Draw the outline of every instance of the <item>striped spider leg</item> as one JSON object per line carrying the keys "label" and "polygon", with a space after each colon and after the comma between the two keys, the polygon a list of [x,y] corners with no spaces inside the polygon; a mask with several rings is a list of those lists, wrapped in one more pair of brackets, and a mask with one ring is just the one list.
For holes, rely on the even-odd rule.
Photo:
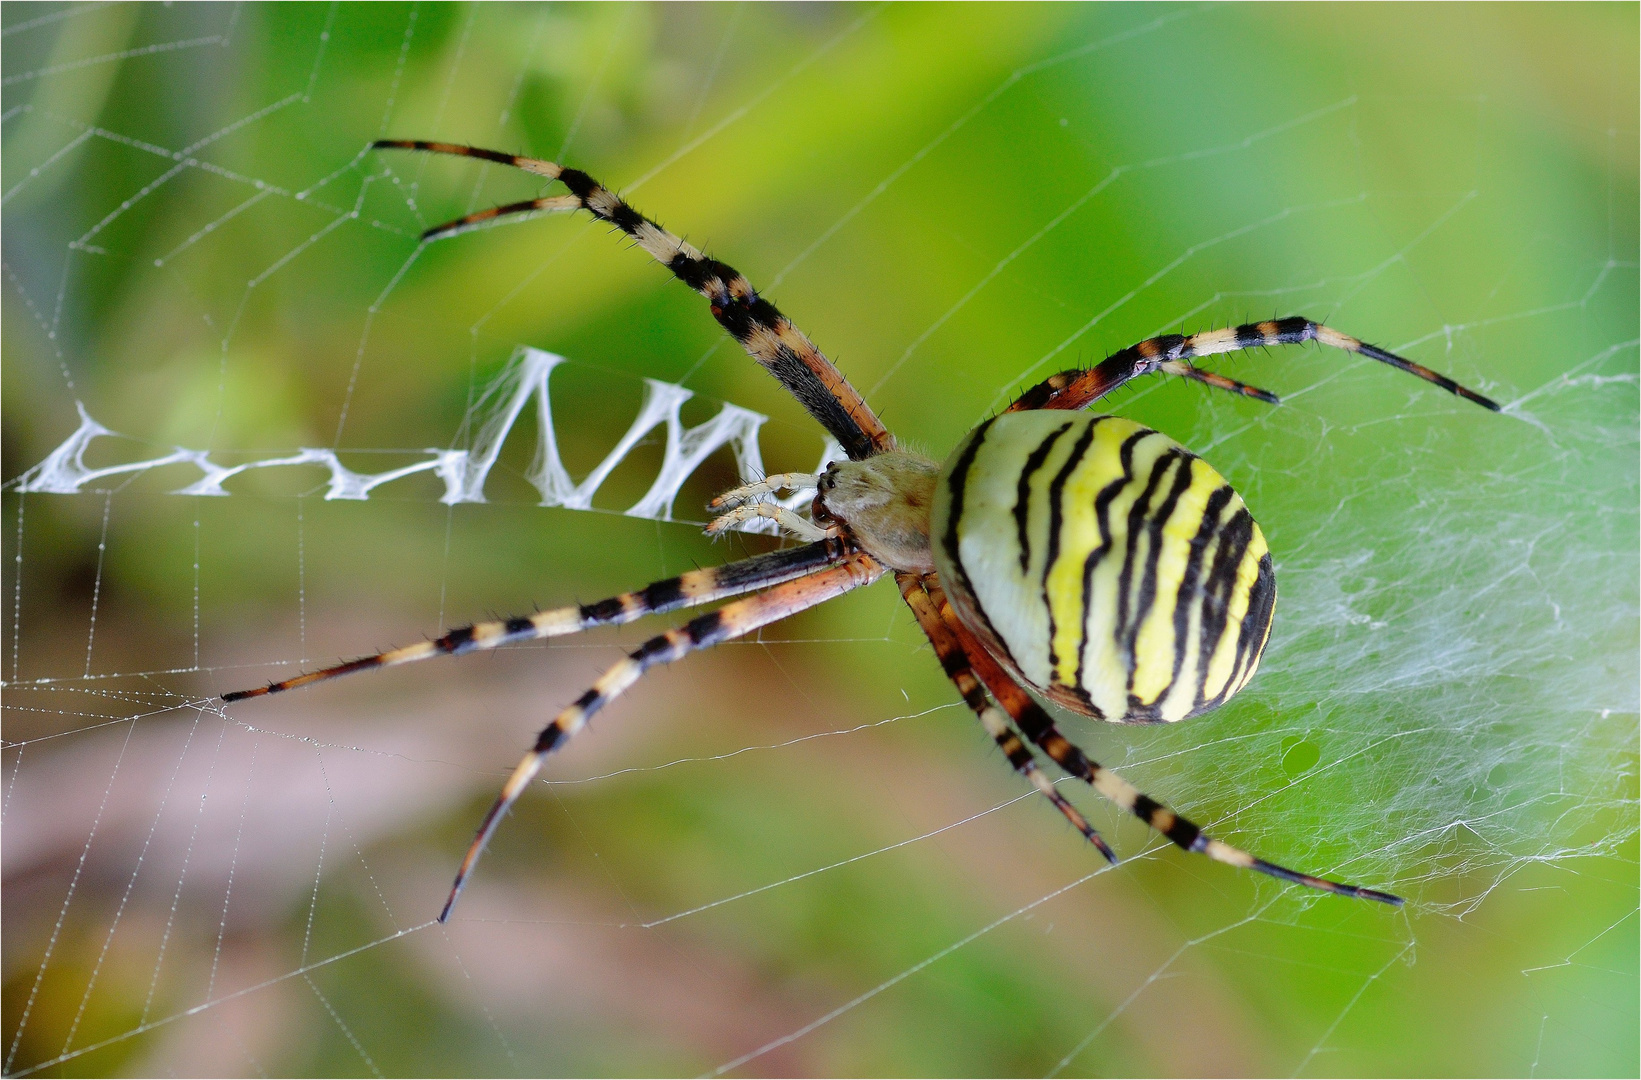
{"label": "striped spider leg", "polygon": [[1266,861],[1208,836],[1196,825],[1139,790],[1116,773],[1099,765],[1061,734],[1045,710],[1004,669],[958,618],[933,573],[923,578],[923,586],[980,679],[1013,720],[1021,732],[1069,774],[1083,780],[1104,797],[1135,816],[1185,851],[1203,854],[1216,861],[1332,893],[1401,906],[1403,898],[1384,892],[1340,883],[1297,872]]}
{"label": "striped spider leg", "polygon": [[607,670],[579,699],[556,715],[539,734],[533,746],[511,774],[484,819],[461,864],[438,921],[445,922],[483,850],[504,815],[543,766],[550,753],[582,729],[601,708],[630,688],[651,667],[681,659],[686,655],[742,636],[766,625],[876,581],[885,569],[867,554],[855,550],[825,568],[732,603],[653,638]]}
{"label": "striped spider leg", "polygon": [[895,440],[859,394],[817,347],[734,268],[711,258],[627,205],[621,198],[583,172],[551,162],[457,144],[414,140],[379,140],[374,148],[418,151],[475,158],[514,167],[564,184],[571,194],[522,201],[481,211],[425,231],[424,242],[450,236],[501,217],[580,208],[619,229],[693,290],[708,299],[712,315],[760,365],[769,370],[817,421],[836,438],[852,461],[893,448]]}
{"label": "striped spider leg", "polygon": [[257,688],[223,695],[227,703],[295,688],[358,671],[497,647],[506,644],[576,633],[597,626],[622,624],[647,615],[713,602],[753,591],[755,595],[733,602],[652,639],[606,672],[583,696],[563,711],[539,734],[533,748],[513,772],[470,845],[439,920],[446,921],[459,894],[500,819],[540,769],[552,750],[587,724],[592,715],[631,686],[649,668],[738,637],[876,580],[883,572],[882,566],[838,537],[800,547],[763,554],[718,567],[693,571],[594,603],[554,609],[527,616],[475,624],[452,631],[438,639],[356,660]]}
{"label": "striped spider leg", "polygon": [[1043,774],[1031,752],[1027,749],[1002,712],[990,699],[971,666],[961,643],[944,622],[921,577],[913,573],[900,572],[895,575],[902,596],[928,638],[938,660],[964,702],[973,712],[1015,770],[1033,784],[1113,866],[1119,861],[1113,850],[1075,807],[1058,792],[1053,783]]}
{"label": "striped spider leg", "polygon": [[451,630],[439,638],[364,657],[255,688],[225,694],[222,699],[228,703],[293,689],[359,671],[403,664],[442,655],[459,655],[523,642],[573,634],[599,626],[623,624],[645,616],[713,602],[776,585],[814,573],[842,560],[850,550],[843,540],[830,537],[801,547],[762,554],[717,567],[696,570],[594,603],[568,606],[501,620],[482,622]]}
{"label": "striped spider leg", "polygon": [[1424,366],[1303,317],[1290,317],[1188,335],[1169,334],[1147,339],[1118,352],[1092,368],[1069,370],[1053,375],[1024,392],[1006,411],[1013,412],[1041,409],[1073,410],[1083,408],[1134,378],[1157,371],[1176,374],[1274,404],[1279,403],[1275,394],[1190,366],[1189,358],[1270,346],[1296,344],[1312,341],[1371,358],[1412,374],[1493,411],[1499,411],[1499,404]]}

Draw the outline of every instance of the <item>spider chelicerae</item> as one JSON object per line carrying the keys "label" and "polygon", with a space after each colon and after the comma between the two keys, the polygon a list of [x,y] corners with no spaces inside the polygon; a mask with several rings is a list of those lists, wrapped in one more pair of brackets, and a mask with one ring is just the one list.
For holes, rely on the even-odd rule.
{"label": "spider chelicerae", "polygon": [[[1085,716],[1125,723],[1172,722],[1214,709],[1252,677],[1268,638],[1276,596],[1272,563],[1263,535],[1241,499],[1213,468],[1166,436],[1125,419],[1080,411],[1133,378],[1161,371],[1276,404],[1276,395],[1195,366],[1192,357],[1313,341],[1392,365],[1496,412],[1498,404],[1427,368],[1301,316],[1141,341],[1094,366],[1051,375],[963,439],[943,464],[902,449],[860,395],[813,343],[733,268],[707,256],[642,215],[584,172],[542,160],[454,144],[383,139],[373,147],[480,158],[561,182],[568,192],[499,206],[426,230],[424,243],[506,216],[584,210],[616,227],[709,302],[713,317],[836,439],[848,457],[817,474],[778,474],[714,498],[711,534],[764,517],[805,544],[682,575],[604,600],[454,629],[439,638],[223,696],[229,702],[290,689],[347,673],[568,634],[682,608],[742,597],[649,640],[608,670],[543,729],[484,817],[438,918],[445,922],[497,824],[557,748],[652,667],[737,637],[892,574],[950,681],[1008,760],[1108,861],[1118,861],[1110,846],[1044,774],[1027,743],[1186,851],[1324,891],[1400,905],[1401,897],[1292,871],[1225,844],[1095,762],[1066,738],[1028,689]],[[816,492],[807,518],[769,499],[779,491]]]}

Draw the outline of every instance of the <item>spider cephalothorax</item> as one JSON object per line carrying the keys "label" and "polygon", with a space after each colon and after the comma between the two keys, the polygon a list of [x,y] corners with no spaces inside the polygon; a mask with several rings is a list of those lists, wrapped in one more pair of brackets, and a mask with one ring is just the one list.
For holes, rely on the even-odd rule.
{"label": "spider cephalothorax", "polygon": [[[545,161],[447,143],[383,141],[376,148],[428,151],[494,161],[562,182],[570,191],[483,211],[426,231],[423,241],[448,236],[504,215],[583,210],[621,230],[709,303],[713,317],[827,429],[848,456],[817,475],[779,473],[715,498],[712,533],[763,517],[806,544],[679,576],[608,600],[463,627],[439,638],[223,697],[235,701],[370,668],[579,632],[674,609],[742,597],[644,643],[551,720],[505,784],[470,845],[439,919],[445,920],[496,826],[554,750],[651,667],[739,636],[876,580],[889,570],[955,688],[1012,765],[1111,862],[1117,856],[1042,772],[1026,742],[1182,848],[1225,863],[1331,892],[1400,905],[1398,896],[1297,873],[1222,843],[1082,754],[1021,683],[1082,714],[1124,722],[1174,721],[1212,709],[1247,685],[1268,639],[1276,595],[1271,559],[1262,534],[1240,498],[1213,468],[1168,437],[1127,420],[1077,412],[1133,378],[1155,372],[1174,374],[1275,404],[1276,395],[1192,366],[1191,357],[1313,341],[1387,363],[1495,411],[1497,404],[1418,364],[1300,316],[1142,341],[1093,366],[1052,375],[961,441],[943,464],[901,449],[861,396],[809,339],[731,267],[710,258],[646,218],[586,174]],[[815,491],[809,519],[768,499],[780,490]]]}
{"label": "spider cephalothorax", "polygon": [[817,478],[817,492],[812,515],[817,522],[835,521],[846,527],[851,538],[865,551],[891,570],[923,574],[936,569],[930,541],[931,517],[941,465],[916,454],[898,450],[878,454],[861,461],[834,462]]}

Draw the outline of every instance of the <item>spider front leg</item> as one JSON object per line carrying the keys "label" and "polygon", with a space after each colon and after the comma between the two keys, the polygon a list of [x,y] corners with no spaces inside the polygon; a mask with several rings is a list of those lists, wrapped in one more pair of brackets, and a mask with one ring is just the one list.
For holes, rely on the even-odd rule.
{"label": "spider front leg", "polygon": [[837,441],[853,461],[895,448],[895,440],[861,396],[815,344],[769,301],[759,295],[745,277],[726,263],[713,259],[643,215],[586,173],[552,162],[456,144],[415,140],[378,140],[374,149],[418,151],[480,159],[514,167],[564,184],[571,194],[524,201],[481,211],[425,231],[423,241],[442,238],[503,217],[580,208],[620,230],[689,287],[708,300],[713,317],[762,366],[770,372]]}
{"label": "spider front leg", "polygon": [[1290,317],[1183,336],[1175,334],[1150,338],[1122,350],[1092,368],[1065,371],[1052,376],[1026,391],[1006,411],[1045,409],[1079,410],[1138,376],[1162,371],[1183,376],[1276,404],[1276,395],[1227,378],[1201,371],[1186,363],[1190,358],[1268,346],[1295,344],[1311,341],[1368,357],[1404,371],[1496,412],[1499,404],[1424,366],[1303,317]]}
{"label": "spider front leg", "polygon": [[514,769],[481,824],[465,856],[438,921],[445,922],[499,821],[543,767],[548,756],[584,727],[599,710],[630,688],[650,667],[678,660],[691,653],[737,638],[759,628],[875,581],[885,569],[869,556],[857,550],[828,567],[735,602],[653,638],[606,671],[577,701],[560,712],[538,735],[533,747]]}
{"label": "spider front leg", "polygon": [[1206,855],[1210,859],[1327,892],[1401,906],[1405,900],[1392,894],[1337,882],[1301,873],[1271,863],[1208,836],[1195,824],[1139,790],[1116,773],[1097,764],[1061,734],[1044,709],[1011,677],[959,620],[933,575],[924,578],[924,585],[949,629],[957,637],[980,679],[1009,714],[1021,732],[1069,774],[1082,779],[1103,796],[1140,819],[1183,850]]}

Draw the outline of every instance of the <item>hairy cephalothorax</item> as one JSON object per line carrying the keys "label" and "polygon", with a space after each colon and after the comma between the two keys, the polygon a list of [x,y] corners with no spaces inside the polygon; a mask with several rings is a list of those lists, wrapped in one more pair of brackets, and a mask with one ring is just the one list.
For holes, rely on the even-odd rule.
{"label": "hairy cephalothorax", "polygon": [[[1397,896],[1295,872],[1222,843],[1092,760],[1067,739],[1022,684],[1083,715],[1129,723],[1176,721],[1218,707],[1252,679],[1270,632],[1277,591],[1267,542],[1242,500],[1210,465],[1168,437],[1127,420],[1079,411],[1139,375],[1166,372],[1276,405],[1275,394],[1193,366],[1192,357],[1313,341],[1388,364],[1495,411],[1496,403],[1427,368],[1300,316],[1144,340],[1092,367],[1053,374],[961,440],[942,464],[901,449],[858,392],[802,332],[731,267],[709,257],[645,217],[583,172],[535,159],[447,143],[382,140],[375,148],[446,153],[510,165],[563,184],[569,191],[478,212],[426,231],[424,242],[458,233],[501,216],[584,210],[615,227],[708,301],[712,315],[837,441],[848,457],[815,474],[776,474],[714,498],[711,535],[762,518],[805,544],[686,574],[604,600],[458,628],[438,638],[223,697],[229,703],[362,670],[578,632],[690,606],[732,600],[716,610],[650,639],[614,666],[543,728],[484,817],[439,916],[445,921],[499,821],[557,748],[651,667],[740,636],[895,572],[899,589],[953,685],[1012,766],[1113,864],[1115,852],[1040,769],[1028,741],[1060,767],[1189,852],[1324,891],[1400,905]],[[777,492],[815,492],[808,518],[772,499]]]}
{"label": "hairy cephalothorax", "polygon": [[817,522],[832,521],[842,522],[858,545],[891,570],[924,574],[935,570],[930,540],[930,523],[940,464],[916,454],[898,450],[879,454],[862,461],[834,462],[819,476],[812,514]]}

